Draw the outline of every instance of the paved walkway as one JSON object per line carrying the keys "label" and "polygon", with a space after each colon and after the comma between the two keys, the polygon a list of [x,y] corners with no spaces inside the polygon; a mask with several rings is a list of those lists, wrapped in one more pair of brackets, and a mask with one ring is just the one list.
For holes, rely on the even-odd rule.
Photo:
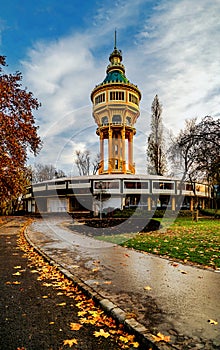
{"label": "paved walkway", "polygon": [[[175,263],[152,255],[139,252],[108,243],[99,241],[68,229],[71,219],[53,218],[49,219],[37,219],[28,231],[28,236],[32,242],[52,259],[82,280],[105,298],[107,298],[124,310],[127,314],[133,316],[153,334],[160,332],[171,336],[171,343],[175,345],[175,349],[220,349],[220,273],[212,271]],[[208,323],[209,319],[218,321],[217,325]]]}
{"label": "paved walkway", "polygon": [[[18,218],[10,218],[8,222],[0,226],[0,340],[0,350],[60,350],[64,349],[93,350],[120,350],[124,344],[120,339],[120,335],[127,336],[119,327],[115,327],[113,323],[103,315],[100,309],[96,307],[91,303],[90,298],[85,298],[83,294],[78,292],[76,288],[63,279],[62,274],[56,273],[56,270],[45,264],[38,254],[34,254],[28,247],[19,233],[21,227],[26,220],[22,217]],[[110,332],[108,338],[101,336],[97,338],[94,335],[94,331],[98,333],[101,329],[105,332]],[[78,315],[79,311],[83,312],[86,319],[91,321],[80,326],[82,317]],[[129,349],[134,350],[131,338],[129,338]],[[144,347],[139,349],[146,349],[145,345]]]}

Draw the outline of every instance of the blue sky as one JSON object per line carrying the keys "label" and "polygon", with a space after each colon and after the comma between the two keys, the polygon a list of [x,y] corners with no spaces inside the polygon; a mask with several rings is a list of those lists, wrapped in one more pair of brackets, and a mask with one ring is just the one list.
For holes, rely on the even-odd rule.
{"label": "blue sky", "polygon": [[163,106],[163,119],[167,132],[177,133],[184,125],[185,119],[210,115],[219,118],[220,94],[220,50],[219,46],[220,32],[220,0],[160,0],[156,1],[138,0],[85,1],[73,0],[46,0],[31,1],[10,0],[1,4],[0,21],[0,54],[7,56],[8,70],[13,73],[18,70],[22,72],[24,85],[38,98],[42,106],[36,114],[36,121],[39,126],[39,132],[44,142],[44,147],[36,159],[30,158],[30,162],[49,163],[64,170],[68,174],[77,174],[73,159],[74,149],[90,149],[93,157],[99,150],[98,138],[95,133],[96,128],[92,115],[92,107],[89,95],[95,86],[104,80],[109,57],[114,45],[114,30],[117,29],[117,47],[122,50],[127,77],[132,83],[137,84],[142,93],[141,114],[136,125],[137,133],[134,146],[134,150],[137,172],[146,173],[145,159],[146,139],[150,129],[151,105],[154,97],[157,93]]}

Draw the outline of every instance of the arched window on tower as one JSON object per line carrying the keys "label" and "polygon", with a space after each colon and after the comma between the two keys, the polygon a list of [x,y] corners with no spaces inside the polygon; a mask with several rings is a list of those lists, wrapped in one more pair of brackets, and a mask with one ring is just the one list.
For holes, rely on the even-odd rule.
{"label": "arched window on tower", "polygon": [[102,117],[102,118],[101,122],[102,120],[102,125],[108,125],[108,118],[109,117],[106,116]]}
{"label": "arched window on tower", "polygon": [[121,115],[113,115],[112,122],[114,124],[121,124],[122,122]]}
{"label": "arched window on tower", "polygon": [[126,119],[126,125],[131,125],[131,117],[127,116]]}

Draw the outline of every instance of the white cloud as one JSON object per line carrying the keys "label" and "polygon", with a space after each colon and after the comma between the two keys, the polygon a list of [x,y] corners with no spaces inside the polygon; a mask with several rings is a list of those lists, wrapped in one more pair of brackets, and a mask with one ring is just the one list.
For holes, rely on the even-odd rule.
{"label": "white cloud", "polygon": [[195,3],[188,0],[176,1],[163,2],[163,6],[159,6],[145,25],[145,29],[139,35],[139,45],[142,46],[143,54],[141,57],[141,66],[143,66],[145,60],[147,69],[146,74],[146,82],[143,82],[143,89],[149,97],[152,91],[158,94],[162,101],[164,106],[164,120],[168,126],[178,130],[183,124],[185,118],[197,116],[202,117],[208,114],[216,115],[220,109],[214,92],[219,93],[220,84],[217,72],[220,71],[219,51],[218,40],[220,29],[220,24],[218,19],[220,15],[220,6],[219,1],[215,1],[211,2],[204,0]]}
{"label": "white cloud", "polygon": [[[44,135],[44,148],[39,157],[46,163],[51,162],[58,163],[59,168],[72,169],[73,150],[78,146],[88,148],[96,153],[98,149],[98,137],[95,133],[96,128],[92,115],[92,107],[90,99],[90,94],[93,88],[104,79],[110,51],[104,53],[102,48],[107,46],[113,49],[114,28],[118,28],[118,48],[122,48],[125,67],[127,76],[131,82],[138,85],[143,95],[141,115],[137,123],[137,135],[134,142],[134,153],[138,171],[144,173],[146,135],[150,128],[151,104],[156,93],[163,105],[163,119],[166,126],[177,132],[184,124],[185,119],[197,116],[202,117],[206,115],[219,115],[219,95],[220,89],[219,74],[220,68],[218,40],[220,29],[220,5],[218,0],[201,0],[195,3],[189,0],[172,1],[174,0],[161,1],[149,15],[147,6],[148,2],[141,0],[135,2],[131,1],[119,1],[110,7],[105,3],[100,8],[94,20],[95,25],[83,32],[70,35],[53,42],[40,42],[35,44],[28,54],[28,58],[23,62],[25,82],[43,104],[37,116],[41,135]],[[136,28],[136,32],[128,38],[127,30],[132,27]]]}

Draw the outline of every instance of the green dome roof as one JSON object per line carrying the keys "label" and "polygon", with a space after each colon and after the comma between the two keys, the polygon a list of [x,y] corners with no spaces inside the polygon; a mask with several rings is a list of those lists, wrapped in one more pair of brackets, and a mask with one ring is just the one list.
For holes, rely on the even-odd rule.
{"label": "green dome roof", "polygon": [[123,73],[119,70],[113,70],[109,72],[108,73],[106,77],[103,82],[104,83],[118,82],[121,83],[129,83],[129,81]]}

